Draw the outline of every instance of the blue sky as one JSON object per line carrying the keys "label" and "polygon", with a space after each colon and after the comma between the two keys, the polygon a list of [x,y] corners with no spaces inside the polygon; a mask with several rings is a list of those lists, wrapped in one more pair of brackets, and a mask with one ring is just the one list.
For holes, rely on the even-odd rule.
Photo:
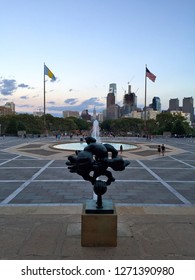
{"label": "blue sky", "polygon": [[21,0],[0,0],[1,7],[0,12],[1,39],[0,48],[0,106],[12,100],[16,105],[16,111],[31,113],[39,109],[43,109],[43,68],[44,62],[57,78],[57,82],[50,82],[49,78],[46,78],[46,113],[62,116],[62,110],[77,110],[88,109],[91,113],[95,104],[97,111],[105,109],[109,83],[117,83],[117,104],[122,105],[124,91],[129,81],[137,97],[138,105],[143,106],[144,98],[145,64],[148,69],[157,76],[155,83],[147,80],[147,104],[149,104],[154,96],[159,96],[162,104],[162,109],[167,109],[169,98],[179,98],[181,106],[183,97],[195,96],[195,0],[180,1],[172,0],[72,0],[35,0],[31,1]]}

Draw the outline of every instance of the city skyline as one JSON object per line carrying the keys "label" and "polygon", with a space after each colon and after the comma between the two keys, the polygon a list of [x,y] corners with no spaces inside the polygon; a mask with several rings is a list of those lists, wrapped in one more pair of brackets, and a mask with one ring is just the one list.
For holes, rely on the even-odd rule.
{"label": "city skyline", "polygon": [[170,98],[178,98],[181,103],[184,97],[194,97],[195,87],[194,81],[195,71],[193,63],[195,56],[194,52],[195,40],[193,36],[195,29],[195,19],[193,13],[195,9],[195,2],[191,0],[179,4],[176,0],[170,1],[141,0],[137,1],[122,0],[92,1],[87,0],[63,1],[57,0],[54,5],[50,0],[27,2],[23,0],[16,1],[10,0],[1,4],[0,19],[2,30],[0,84],[0,107],[7,102],[14,102],[16,106],[16,112],[24,112],[31,113],[43,108],[43,82],[44,62],[57,78],[55,82],[51,82],[49,78],[46,79],[46,113],[62,116],[62,110],[79,110],[88,109],[92,111],[95,105],[98,112],[106,107],[106,97],[108,93],[108,84],[117,83],[116,103],[122,107],[124,92],[130,82],[132,88],[132,92],[136,92],[139,107],[144,107],[144,91],[145,65],[157,77],[155,83],[148,81],[147,85],[147,106],[155,95],[161,98],[162,110],[168,109]]}

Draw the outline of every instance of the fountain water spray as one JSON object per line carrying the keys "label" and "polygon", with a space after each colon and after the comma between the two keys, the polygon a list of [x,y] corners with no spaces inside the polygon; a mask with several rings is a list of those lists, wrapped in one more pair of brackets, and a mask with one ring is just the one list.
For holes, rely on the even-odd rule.
{"label": "fountain water spray", "polygon": [[92,133],[91,136],[96,139],[97,142],[100,142],[100,132],[99,123],[96,119],[93,123]]}

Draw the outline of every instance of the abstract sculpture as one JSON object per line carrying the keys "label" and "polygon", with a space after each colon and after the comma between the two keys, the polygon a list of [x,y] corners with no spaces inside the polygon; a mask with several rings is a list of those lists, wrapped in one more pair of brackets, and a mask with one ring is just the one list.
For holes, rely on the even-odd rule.
{"label": "abstract sculpture", "polygon": [[[131,163],[127,160],[123,160],[122,157],[118,156],[118,151],[110,144],[106,144],[96,143],[96,139],[92,137],[86,137],[85,140],[88,145],[84,149],[83,151],[76,151],[76,156],[69,156],[66,163],[71,173],[76,173],[81,176],[82,176],[84,180],[91,182],[94,187],[94,191],[97,196],[97,208],[103,208],[102,201],[102,196],[107,190],[107,186],[114,182],[115,178],[113,177],[111,172],[106,169],[110,167],[115,171],[122,171]],[[103,181],[98,179],[97,178],[103,175],[107,177],[107,181]],[[109,151],[111,154],[111,158],[109,158]],[[93,171],[93,175],[89,174]]]}

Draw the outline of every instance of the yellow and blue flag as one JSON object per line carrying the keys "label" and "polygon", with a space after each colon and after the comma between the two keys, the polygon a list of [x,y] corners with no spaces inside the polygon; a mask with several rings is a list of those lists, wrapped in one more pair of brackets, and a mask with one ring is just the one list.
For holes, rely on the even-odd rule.
{"label": "yellow and blue flag", "polygon": [[44,74],[46,75],[54,81],[55,79],[56,81],[56,78],[49,68],[44,64]]}

